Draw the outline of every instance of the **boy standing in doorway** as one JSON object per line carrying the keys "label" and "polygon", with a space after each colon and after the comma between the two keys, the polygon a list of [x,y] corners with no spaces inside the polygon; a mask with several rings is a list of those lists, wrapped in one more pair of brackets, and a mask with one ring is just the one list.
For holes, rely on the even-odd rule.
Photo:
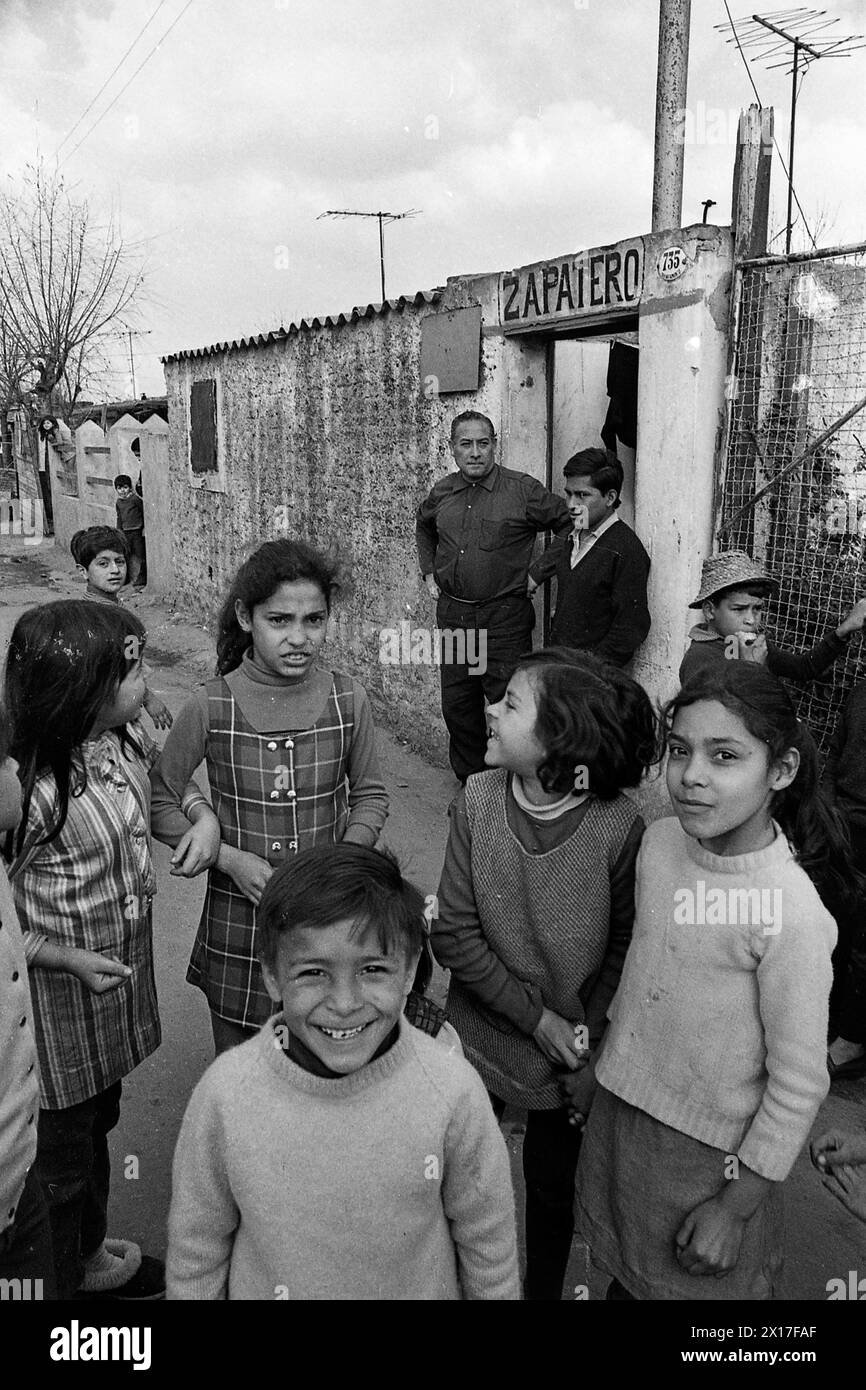
{"label": "boy standing in doorway", "polygon": [[556,539],[529,570],[529,594],[556,574],[558,588],[557,604],[550,635],[550,644],[588,650],[618,666],[626,666],[651,629],[646,592],[650,559],[633,530],[617,517],[623,483],[622,465],[608,449],[588,448],[575,453],[564,467],[566,500],[573,527],[571,534]]}

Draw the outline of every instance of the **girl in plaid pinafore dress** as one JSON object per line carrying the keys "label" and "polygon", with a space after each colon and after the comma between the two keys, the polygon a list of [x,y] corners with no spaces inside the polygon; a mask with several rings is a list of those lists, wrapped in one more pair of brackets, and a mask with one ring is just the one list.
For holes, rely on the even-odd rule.
{"label": "girl in plaid pinafore dress", "polygon": [[219,617],[217,674],[180,713],[165,745],[154,801],[174,803],[187,780],[182,771],[205,759],[223,844],[212,871],[186,979],[204,991],[210,1007],[217,1052],[240,1041],[269,1017],[274,1007],[265,989],[255,947],[255,908],[271,872],[288,858],[318,844],[349,840],[372,847],[387,816],[387,798],[377,764],[371,715],[365,692],[356,680],[317,665],[336,584],[336,566],[305,543],[279,539],[262,545],[239,570]]}

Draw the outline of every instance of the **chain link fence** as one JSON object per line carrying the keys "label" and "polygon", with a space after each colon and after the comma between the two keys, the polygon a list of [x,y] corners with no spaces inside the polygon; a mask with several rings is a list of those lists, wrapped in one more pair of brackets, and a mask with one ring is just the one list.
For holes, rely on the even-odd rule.
{"label": "chain link fence", "polygon": [[[802,257],[746,262],[738,268],[735,353],[728,388],[726,444],[717,502],[717,549],[747,549],[780,582],[780,594],[768,605],[768,636],[779,645],[800,652],[812,648],[866,590],[864,543],[866,539],[866,248],[866,244]],[[855,634],[846,653],[821,679],[805,687],[791,687],[801,717],[808,721],[822,751],[826,751],[840,706],[852,685],[866,678],[866,644]]]}

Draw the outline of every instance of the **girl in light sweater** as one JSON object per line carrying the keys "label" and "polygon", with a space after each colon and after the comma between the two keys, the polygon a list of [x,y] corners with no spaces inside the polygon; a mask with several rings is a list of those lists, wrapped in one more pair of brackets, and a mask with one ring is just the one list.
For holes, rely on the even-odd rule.
{"label": "girl in light sweater", "polygon": [[825,1060],[835,918],[855,890],[840,823],[818,790],[816,747],[782,687],[764,668],[731,661],[688,682],[665,711],[668,734],[667,782],[676,817],[654,822],[644,836],[637,868],[635,931],[603,1044],[580,1078],[581,1093],[572,1104],[576,1122],[590,1112],[577,1184],[582,1223],[595,1262],[614,1278],[607,1297],[649,1299],[771,1299],[782,1263],[781,1185],[806,1141],[829,1084]]}
{"label": "girl in light sweater", "polygon": [[657,724],[645,691],[622,672],[589,653],[551,647],[521,659],[502,700],[489,708],[488,771],[471,776],[452,807],[449,839],[439,893],[439,917],[432,925],[432,945],[439,962],[452,971],[447,1014],[501,1115],[507,1102],[529,1112],[522,1156],[526,1185],[526,1299],[560,1300],[574,1231],[574,1181],[581,1135],[569,1122],[562,1088],[601,1036],[631,935],[634,911],[634,864],[644,824],[637,807],[622,789],[636,786],[657,754]]}

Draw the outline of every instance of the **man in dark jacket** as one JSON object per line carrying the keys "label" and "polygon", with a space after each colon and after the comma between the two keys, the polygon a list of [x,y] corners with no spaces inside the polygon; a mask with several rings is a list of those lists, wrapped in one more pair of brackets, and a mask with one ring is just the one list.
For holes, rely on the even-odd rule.
{"label": "man in dark jacket", "polygon": [[[491,420],[477,411],[465,411],[452,421],[451,448],[457,470],[438,481],[417,510],[416,539],[420,572],[428,589],[437,602],[437,627],[462,653],[462,659],[450,659],[444,649],[441,667],[442,712],[449,732],[449,756],[455,774],[463,783],[470,774],[484,770],[487,735],[485,704],[500,701],[518,658],[531,648],[535,612],[527,596],[529,564],[538,534],[547,530],[567,534],[570,524],[564,501],[527,473],[500,467],[496,459],[496,436]],[[468,652],[483,656],[483,660],[467,661]]]}
{"label": "man in dark jacket", "polygon": [[530,583],[535,588],[556,575],[558,588],[556,610],[550,634],[551,644],[589,650],[621,667],[628,663],[651,629],[646,593],[650,560],[636,534],[616,515],[623,483],[623,469],[614,455],[603,448],[583,449],[569,459],[564,469],[566,502],[573,522],[572,534],[556,539],[530,569]]}

